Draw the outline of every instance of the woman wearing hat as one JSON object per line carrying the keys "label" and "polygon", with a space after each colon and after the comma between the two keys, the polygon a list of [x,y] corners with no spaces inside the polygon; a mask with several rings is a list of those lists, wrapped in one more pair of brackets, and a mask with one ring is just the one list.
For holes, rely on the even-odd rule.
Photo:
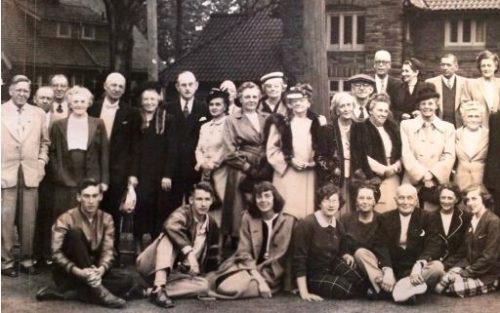
{"label": "woman wearing hat", "polygon": [[138,148],[134,160],[133,172],[138,182],[136,189],[137,197],[137,202],[134,214],[134,236],[136,253],[139,254],[142,250],[142,236],[148,232],[152,238],[156,238],[168,214],[166,210],[166,196],[171,187],[171,182],[176,156],[175,142],[176,138],[174,119],[171,115],[167,114],[161,103],[161,88],[157,82],[148,82],[142,86],[140,96],[140,111],[142,118],[141,130],[137,137]]}
{"label": "woman wearing hat", "polygon": [[315,169],[316,165],[314,158],[319,142],[319,134],[320,124],[317,117],[308,111],[312,94],[312,87],[308,84],[296,84],[286,96],[287,105],[292,109],[290,115],[279,119],[270,126],[266,149],[267,158],[269,163],[274,168],[273,183],[286,200],[284,211],[300,219],[314,212]]}
{"label": "woman wearing hat", "polygon": [[461,98],[462,102],[469,100],[474,100],[479,102],[485,109],[485,115],[483,121],[483,126],[488,127],[489,114],[500,111],[500,78],[495,77],[495,73],[499,71],[500,61],[499,56],[495,53],[486,50],[479,53],[476,59],[477,67],[481,74],[481,77],[474,79],[468,79],[463,89]]}
{"label": "woman wearing hat", "polygon": [[103,120],[88,116],[87,109],[92,105],[93,95],[86,87],[75,86],[67,91],[68,104],[71,112],[67,118],[56,121],[51,128],[50,135],[51,144],[49,149],[50,167],[54,183],[53,197],[53,216],[54,220],[61,214],[77,205],[76,194],[78,185],[83,178],[92,178],[101,183],[103,191],[107,190],[109,182],[109,145]]}
{"label": "woman wearing hat", "polygon": [[352,164],[354,172],[361,171],[367,179],[374,179],[380,182],[380,190],[381,196],[375,207],[375,211],[382,213],[396,208],[395,197],[395,193],[396,187],[400,185],[400,174],[402,170],[401,155],[401,140],[398,126],[391,120],[387,118],[391,115],[390,106],[390,98],[388,94],[380,93],[372,96],[368,103],[369,119],[362,123],[358,123],[353,126],[351,135],[352,149]]}
{"label": "woman wearing hat", "polygon": [[420,89],[426,85],[420,79],[423,69],[423,65],[417,58],[411,58],[404,61],[401,70],[402,83],[396,93],[394,101],[392,104],[394,116],[397,121],[409,119],[414,117],[414,115],[418,114],[418,106],[417,95]]}
{"label": "woman wearing hat", "polygon": [[[224,202],[224,194],[226,186],[227,174],[226,166],[222,165],[224,152],[223,145],[224,125],[227,117],[226,113],[229,103],[229,94],[217,88],[212,88],[207,97],[208,108],[211,115],[211,120],[202,125],[196,150],[195,149],[196,163],[195,169],[202,172],[202,180],[213,181],[214,189],[220,202]],[[219,209],[211,214],[220,226],[221,218],[221,210]]]}
{"label": "woman wearing hat", "polygon": [[285,92],[287,87],[284,76],[283,72],[272,72],[262,76],[260,80],[263,92],[263,96],[259,104],[259,111],[271,114],[275,113],[283,116],[287,114],[287,107],[283,98]]}
{"label": "woman wearing hat", "polygon": [[433,211],[436,209],[437,197],[435,193],[436,188],[440,184],[448,183],[455,160],[455,130],[453,125],[440,119],[436,114],[438,107],[437,101],[440,95],[435,91],[434,85],[426,82],[424,87],[420,89],[416,97],[419,113],[415,118],[407,120],[401,122],[402,159],[405,170],[403,179],[403,183],[410,183],[419,189],[419,196],[420,204],[424,209]]}
{"label": "woman wearing hat", "polygon": [[471,186],[482,184],[486,159],[488,150],[488,130],[482,126],[486,108],[477,101],[468,101],[461,104],[460,111],[464,125],[456,130],[456,143],[455,141],[457,160],[457,166],[454,180],[461,190],[464,190]]}

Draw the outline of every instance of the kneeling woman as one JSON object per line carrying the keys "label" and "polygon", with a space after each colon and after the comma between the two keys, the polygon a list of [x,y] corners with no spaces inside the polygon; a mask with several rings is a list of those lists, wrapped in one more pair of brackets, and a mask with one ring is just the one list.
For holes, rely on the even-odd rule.
{"label": "kneeling woman", "polygon": [[436,292],[443,292],[448,295],[463,297],[473,296],[483,294],[494,291],[498,286],[500,279],[500,220],[494,213],[489,210],[493,205],[492,197],[484,187],[480,186],[473,186],[465,191],[465,203],[467,207],[473,215],[469,228],[465,236],[465,257],[453,267],[444,275],[439,283],[436,287]]}
{"label": "kneeling woman", "polygon": [[272,294],[282,289],[285,273],[286,256],[291,239],[295,221],[294,217],[282,212],[285,201],[270,182],[263,182],[255,185],[251,205],[248,211],[243,215],[240,230],[240,237],[237,250],[234,255],[224,262],[216,272],[209,273],[207,277],[212,295],[219,298],[228,299],[259,297],[270,298]]}
{"label": "kneeling woman", "polygon": [[294,270],[301,299],[309,301],[321,301],[325,298],[344,299],[362,295],[366,292],[366,282],[361,273],[346,263],[341,255],[345,254],[340,251],[341,241],[344,240],[345,232],[343,225],[335,220],[335,215],[338,211],[342,201],[339,189],[330,183],[317,190],[316,200],[320,210],[304,218],[295,229],[294,238],[294,255],[293,260]]}

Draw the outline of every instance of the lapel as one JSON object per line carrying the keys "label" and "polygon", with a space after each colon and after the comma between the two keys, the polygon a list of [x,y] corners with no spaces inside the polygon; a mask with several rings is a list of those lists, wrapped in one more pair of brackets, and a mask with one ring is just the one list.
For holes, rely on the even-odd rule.
{"label": "lapel", "polygon": [[477,225],[476,230],[473,234],[474,237],[476,237],[482,234],[483,234],[484,231],[483,231],[486,226],[486,224],[489,220],[490,218],[489,213],[490,215],[490,211],[487,209],[483,214],[479,220],[478,224]]}
{"label": "lapel", "polygon": [[[436,81],[432,82],[433,83],[434,83],[436,91],[439,95],[443,95],[443,78],[441,74],[440,76],[438,76]],[[443,115],[443,97],[441,96],[438,101],[439,111],[439,115],[441,119]],[[455,80],[458,81],[458,79]]]}
{"label": "lapel", "polygon": [[13,117],[13,113],[15,113],[15,104],[11,101],[13,100],[9,100],[9,101],[3,104],[2,105],[2,122],[9,131],[13,137],[15,139],[19,142],[21,142],[21,139],[17,130],[17,120]]}
{"label": "lapel", "polygon": [[460,105],[462,89],[464,84],[465,80],[463,77],[456,75],[456,86],[455,105],[455,110],[458,110]]}
{"label": "lapel", "polygon": [[[111,132],[110,141],[113,139],[117,130],[126,117],[126,110],[125,106],[127,106],[123,103],[120,103],[119,107],[116,113],[113,123]],[[89,129],[89,139],[93,137],[91,136],[90,135],[90,127]],[[90,120],[89,118],[89,122],[90,124]]]}
{"label": "lapel", "polygon": [[34,107],[28,104],[25,104],[24,108],[25,112],[24,111],[25,117],[24,115],[25,124],[24,135],[22,139],[22,141],[26,140],[29,136],[34,126],[35,121],[34,118]]}
{"label": "lapel", "polygon": [[399,217],[399,213],[397,209],[390,215],[389,224],[388,226],[390,230],[389,233],[394,235],[392,239],[394,245],[399,246],[399,242],[401,230],[401,221]]}
{"label": "lapel", "polygon": [[[62,136],[61,135],[64,144],[63,147],[64,150],[67,150],[68,146],[67,141],[67,136],[68,120],[69,116],[61,120],[61,122],[56,123],[58,124],[53,124],[58,126],[61,134]],[[51,139],[52,141],[52,138]]]}
{"label": "lapel", "polygon": [[453,213],[449,231],[447,236],[447,240],[454,236],[457,232],[462,226],[464,222],[463,219],[463,211],[459,210],[460,209],[455,209]]}
{"label": "lapel", "polygon": [[416,207],[411,216],[408,228],[407,239],[407,249],[411,244],[410,240],[416,239],[417,238],[423,236],[421,227],[421,216],[422,212],[417,208]]}
{"label": "lapel", "polygon": [[[91,144],[95,136],[95,135],[97,128],[97,120],[89,116],[88,119],[89,129],[89,133],[88,138],[87,147],[90,147]],[[116,122],[116,117],[114,122]],[[118,115],[118,112],[117,113]]]}
{"label": "lapel", "polygon": [[483,100],[481,102],[485,103],[487,107],[488,106],[489,108],[489,103],[487,103],[486,99],[484,96],[484,92],[486,88],[485,86],[485,82],[483,78],[478,78],[477,80],[476,78],[477,84],[477,92],[476,96],[481,96],[479,97]]}
{"label": "lapel", "polygon": [[[256,142],[261,142],[261,132],[255,128],[251,122],[243,112],[242,110],[239,114],[235,114],[236,118],[240,118],[241,122],[242,133],[246,134]],[[263,127],[264,119],[261,118],[262,114],[263,113],[257,112],[260,126],[261,130]]]}
{"label": "lapel", "polygon": [[262,223],[261,219],[251,218],[250,221],[250,234],[251,238],[252,250],[254,254],[254,258],[258,258],[259,255],[262,248],[263,242],[263,232]]}

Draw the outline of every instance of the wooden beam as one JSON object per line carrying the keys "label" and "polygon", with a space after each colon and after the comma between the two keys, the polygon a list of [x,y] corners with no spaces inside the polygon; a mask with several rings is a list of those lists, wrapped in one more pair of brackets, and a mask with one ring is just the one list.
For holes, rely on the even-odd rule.
{"label": "wooden beam", "polygon": [[158,54],[158,47],[157,24],[157,0],[147,0],[147,26],[148,48],[148,80],[158,81],[158,61],[159,63]]}

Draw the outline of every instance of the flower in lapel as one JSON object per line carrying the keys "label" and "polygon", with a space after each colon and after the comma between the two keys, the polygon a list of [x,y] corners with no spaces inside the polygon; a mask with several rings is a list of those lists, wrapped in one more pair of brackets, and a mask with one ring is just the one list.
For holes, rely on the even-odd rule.
{"label": "flower in lapel", "polygon": [[426,230],[422,229],[420,235],[418,236],[423,237],[425,236],[425,231]]}
{"label": "flower in lapel", "polygon": [[200,122],[204,122],[208,120],[207,119],[205,116],[201,116],[203,117],[200,117],[198,121]]}

